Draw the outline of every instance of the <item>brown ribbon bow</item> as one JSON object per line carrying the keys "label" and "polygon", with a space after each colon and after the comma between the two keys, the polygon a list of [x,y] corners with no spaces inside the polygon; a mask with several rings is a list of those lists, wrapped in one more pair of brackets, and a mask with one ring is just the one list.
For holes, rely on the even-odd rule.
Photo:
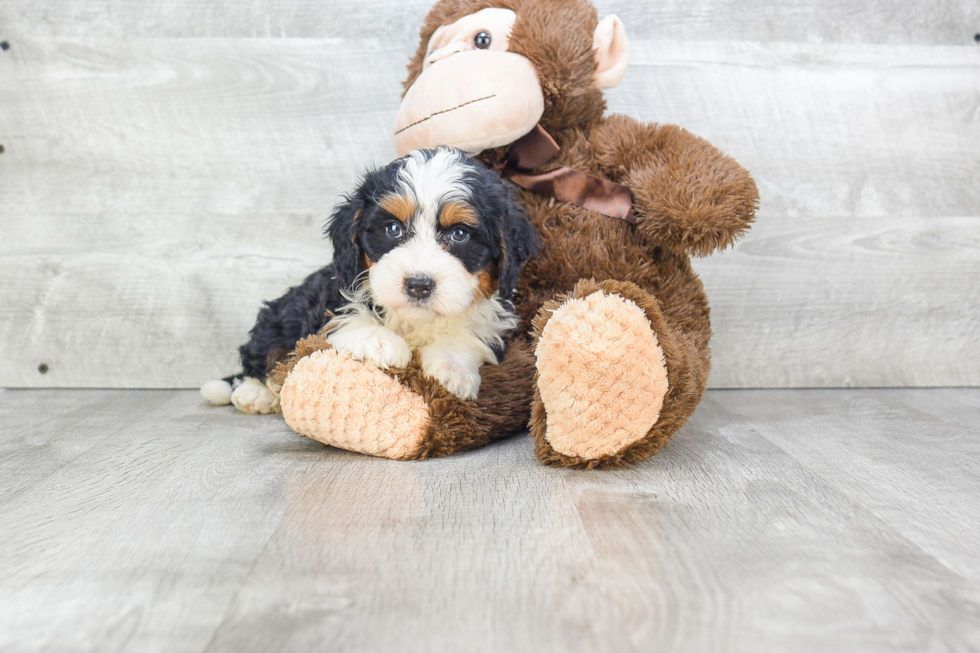
{"label": "brown ribbon bow", "polygon": [[566,167],[560,167],[544,172],[532,172],[553,158],[560,150],[558,143],[539,124],[530,132],[512,144],[504,161],[495,165],[502,176],[525,189],[591,210],[609,217],[621,219],[635,224],[635,218],[632,208],[632,194],[629,188],[621,184]]}

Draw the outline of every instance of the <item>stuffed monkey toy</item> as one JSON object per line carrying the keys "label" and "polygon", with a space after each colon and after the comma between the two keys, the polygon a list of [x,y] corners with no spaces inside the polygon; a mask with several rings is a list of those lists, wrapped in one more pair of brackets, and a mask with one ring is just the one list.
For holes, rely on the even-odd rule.
{"label": "stuffed monkey toy", "polygon": [[750,227],[758,201],[757,188],[747,171],[707,142],[676,126],[641,123],[624,115],[604,115],[603,89],[617,85],[627,70],[628,46],[623,24],[615,15],[598,21],[595,9],[585,0],[441,0],[424,20],[419,48],[411,60],[393,136],[400,156],[417,148],[451,145],[476,156],[518,185],[529,218],[543,236],[540,254],[524,266],[514,300],[521,324],[501,362],[481,367],[482,384],[477,400],[463,401],[423,374],[416,360],[406,368],[382,370],[330,349],[321,335],[307,337],[275,372],[285,421],[297,432],[341,448],[398,459],[418,459],[481,446],[529,427],[538,458],[546,464],[578,468],[613,467],[641,460],[659,450],[693,413],[704,392],[710,364],[708,302],[689,260],[731,245]]}

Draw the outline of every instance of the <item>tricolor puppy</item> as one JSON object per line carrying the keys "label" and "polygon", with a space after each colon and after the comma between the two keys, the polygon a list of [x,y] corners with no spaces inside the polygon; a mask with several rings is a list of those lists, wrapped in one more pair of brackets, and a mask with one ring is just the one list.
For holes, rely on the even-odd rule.
{"label": "tricolor puppy", "polygon": [[480,385],[479,365],[497,362],[505,350],[506,337],[518,325],[511,300],[520,268],[536,248],[537,233],[527,220],[510,184],[459,150],[443,148],[420,150],[366,175],[360,186],[334,211],[326,231],[333,244],[335,261],[263,308],[246,344],[240,350],[244,374],[205,384],[201,393],[214,404],[232,404],[248,414],[278,411],[278,396],[264,384],[267,373],[305,336],[325,329],[328,342],[335,348],[383,368],[406,366],[417,351],[423,371],[463,400],[476,398]]}

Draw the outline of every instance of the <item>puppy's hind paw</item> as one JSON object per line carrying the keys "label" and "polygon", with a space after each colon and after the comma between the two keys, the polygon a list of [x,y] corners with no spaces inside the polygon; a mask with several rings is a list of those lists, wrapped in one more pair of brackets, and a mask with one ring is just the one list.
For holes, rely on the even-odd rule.
{"label": "puppy's hind paw", "polygon": [[234,391],[231,395],[231,401],[240,412],[251,414],[267,414],[281,412],[279,397],[257,379],[248,376]]}
{"label": "puppy's hind paw", "polygon": [[233,387],[227,381],[219,379],[206,382],[200,389],[201,395],[214,406],[222,406],[230,404],[232,400]]}

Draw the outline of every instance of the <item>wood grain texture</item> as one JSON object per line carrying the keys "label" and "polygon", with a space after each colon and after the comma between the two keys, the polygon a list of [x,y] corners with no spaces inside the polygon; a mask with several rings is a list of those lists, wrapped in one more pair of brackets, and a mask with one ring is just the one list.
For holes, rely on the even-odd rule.
{"label": "wood grain texture", "polygon": [[642,38],[659,41],[728,41],[838,43],[885,43],[901,45],[970,45],[980,20],[980,6],[968,0],[941,0],[931,3],[921,0],[906,2],[877,1],[854,3],[843,0],[766,1],[748,0],[670,0],[654,2],[637,2],[630,0],[596,0],[601,13],[615,13],[623,19],[629,33],[641,34]]}
{"label": "wood grain texture", "polygon": [[195,393],[156,391],[0,391],[0,463],[15,492],[0,495],[0,650],[21,652],[134,650],[161,651],[695,651],[974,651],[980,644],[980,565],[971,549],[980,534],[980,446],[975,419],[980,390],[931,390],[710,391],[693,419],[661,454],[629,470],[608,473],[556,470],[539,466],[526,436],[446,459],[408,463],[375,459],[333,449],[294,436],[277,416],[255,417],[205,406]]}
{"label": "wood grain texture", "polygon": [[[138,215],[96,220],[84,215],[25,220],[15,234],[19,247],[0,256],[0,269],[5,276],[0,301],[9,308],[0,319],[0,341],[6,344],[0,355],[0,386],[43,385],[50,387],[186,387],[239,370],[237,347],[245,341],[263,300],[275,298],[331,259],[331,248],[320,238],[322,216],[282,214],[196,215]],[[42,364],[48,366],[46,375],[37,371]]]}
{"label": "wood grain texture", "polygon": [[377,42],[240,39],[183,39],[177,48],[171,39],[79,41],[42,39],[23,44],[0,57],[0,76],[7,80],[0,120],[6,151],[0,158],[0,193],[5,199],[0,214],[110,214],[327,212],[370,164],[385,164],[396,155],[390,138],[406,56]]}
{"label": "wood grain texture", "polygon": [[[0,502],[9,501],[91,449],[106,438],[128,427],[151,411],[166,395],[158,393],[149,402],[146,395],[136,392],[123,393],[99,390],[68,393],[22,393],[15,395],[0,395],[0,434]],[[62,437],[66,423],[71,423],[71,437]]]}
{"label": "wood grain texture", "polygon": [[[719,396],[724,408],[725,432],[742,432],[749,424],[768,440],[823,478],[832,478],[841,491],[879,518],[889,522],[899,533],[951,569],[976,583],[980,583],[980,571],[974,563],[976,556],[975,540],[963,538],[962,528],[980,528],[980,505],[972,498],[980,480],[980,458],[978,451],[980,396],[977,392],[936,392],[869,390],[851,394],[821,396],[820,410],[803,407],[811,398],[792,391],[747,393],[730,402],[726,394]],[[758,415],[765,414],[768,418],[759,423]],[[820,437],[807,437],[820,431]]]}
{"label": "wood grain texture", "polygon": [[[14,35],[129,38],[136,37],[243,37],[345,38],[377,37],[413,41],[426,14],[433,0],[377,0],[355,3],[338,0],[252,0],[240,3],[176,0],[163,4],[148,4],[133,0],[115,0],[103,8],[80,0],[7,0],[0,9],[0,25]],[[854,4],[845,0],[763,1],[708,0],[645,2],[632,0],[595,0],[600,16],[612,12],[622,17],[631,35],[663,41],[779,41],[916,44],[969,44],[980,23],[980,7],[969,0],[913,0],[901,3],[881,1]]]}
{"label": "wood grain texture", "polygon": [[[409,50],[374,41],[343,41],[182,39],[177,52],[169,39],[105,40],[37,39],[0,57],[0,74],[11,80],[0,113],[7,151],[0,159],[0,191],[6,199],[0,213],[143,213],[324,211],[354,183],[364,166],[385,163],[395,155],[389,138]],[[622,86],[608,92],[610,109],[645,121],[681,124],[732,154],[756,175],[767,216],[975,216],[980,214],[980,192],[974,182],[980,170],[980,153],[973,144],[980,139],[980,48],[920,47],[654,43],[632,42],[631,67]]]}
{"label": "wood grain texture", "polygon": [[[90,222],[83,218],[32,220],[31,229],[15,233],[20,246],[0,257],[0,272],[6,280],[0,295],[8,309],[0,320],[0,341],[5,342],[0,380],[5,385],[180,387],[223,376],[237,369],[236,347],[243,342],[263,298],[273,298],[330,258],[330,249],[319,237],[320,215],[162,216]],[[840,218],[809,223],[760,220],[751,237],[731,251],[695,262],[713,306],[713,387],[905,386],[976,385],[980,380],[980,299],[975,291],[980,274],[980,218]],[[37,372],[40,364],[48,365],[47,375]]]}
{"label": "wood grain texture", "polygon": [[[0,386],[187,387],[236,371],[235,349],[244,339],[259,305],[325,262],[330,253],[318,240],[318,228],[341,193],[350,189],[365,166],[384,163],[395,154],[388,138],[410,45],[376,39],[44,38],[25,38],[0,58],[0,140],[7,150],[0,158],[0,279]],[[980,385],[976,282],[980,256],[976,221],[980,213],[980,47],[653,42],[633,40],[632,66],[623,86],[609,93],[610,109],[651,121],[679,123],[713,141],[753,171],[764,199],[757,226],[735,250],[698,262],[714,308],[714,387],[786,387]]]}
{"label": "wood grain texture", "polygon": [[0,22],[10,33],[29,37],[46,36],[129,38],[137,37],[172,38],[381,38],[403,42],[416,40],[425,15],[433,4],[433,0],[371,0],[353,3],[346,0],[252,0],[237,3],[202,0],[174,0],[164,5],[150,5],[134,0],[114,0],[94,6],[81,0],[42,0],[38,2],[23,0],[7,0],[0,9]]}
{"label": "wood grain texture", "polygon": [[647,121],[680,124],[731,154],[753,174],[759,186],[764,219],[891,216],[902,217],[980,216],[980,150],[973,145],[980,141],[980,47],[940,47],[830,46],[736,43],[700,44],[643,42],[631,43],[629,71],[622,85],[607,92],[610,111],[629,114]]}
{"label": "wood grain texture", "polygon": [[711,387],[894,387],[980,385],[980,217],[910,217],[794,219],[769,220],[763,215],[747,239],[732,250],[695,262],[712,306],[713,337]]}

